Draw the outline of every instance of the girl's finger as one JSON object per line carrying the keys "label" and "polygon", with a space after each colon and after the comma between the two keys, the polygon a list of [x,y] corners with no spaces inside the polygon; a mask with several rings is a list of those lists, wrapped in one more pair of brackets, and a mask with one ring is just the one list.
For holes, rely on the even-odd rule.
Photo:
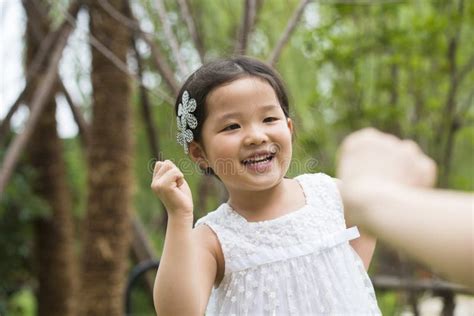
{"label": "girl's finger", "polygon": [[157,161],[154,166],[153,172],[153,176],[155,176],[158,171],[159,171],[161,167],[163,162],[161,161]]}
{"label": "girl's finger", "polygon": [[173,163],[171,161],[167,160],[166,160],[162,162],[157,162],[155,169],[158,167],[158,170],[154,174],[153,178],[158,178],[162,177],[165,172],[175,167]]}
{"label": "girl's finger", "polygon": [[184,174],[183,176],[178,178],[176,182],[177,183],[177,187],[181,187],[182,184],[184,184]]}
{"label": "girl's finger", "polygon": [[169,170],[164,174],[160,180],[164,185],[165,187],[170,188],[177,186],[179,187],[184,181],[184,176],[180,170],[176,168],[172,168],[174,169]]}

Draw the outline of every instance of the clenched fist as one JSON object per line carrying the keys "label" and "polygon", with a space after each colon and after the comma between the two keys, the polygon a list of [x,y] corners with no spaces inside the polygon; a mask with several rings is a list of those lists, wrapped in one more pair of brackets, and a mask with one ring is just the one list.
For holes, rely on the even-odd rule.
{"label": "clenched fist", "polygon": [[338,177],[344,182],[358,182],[364,180],[368,180],[374,183],[380,183],[424,187],[430,187],[434,185],[436,178],[436,166],[433,160],[424,154],[416,143],[410,140],[401,140],[394,136],[389,134],[382,133],[372,128],[367,128],[351,134],[344,141],[340,149],[337,173]]}
{"label": "clenched fist", "polygon": [[192,194],[188,184],[184,178],[184,176],[174,163],[169,160],[156,162],[154,169],[152,182],[151,184],[151,188],[160,199],[166,208],[169,217],[179,217],[192,218],[193,214],[193,205]]}

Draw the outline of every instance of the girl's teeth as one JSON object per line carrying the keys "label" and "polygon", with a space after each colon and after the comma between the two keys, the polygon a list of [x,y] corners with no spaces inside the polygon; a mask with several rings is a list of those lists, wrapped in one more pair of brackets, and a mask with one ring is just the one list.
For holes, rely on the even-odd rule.
{"label": "girl's teeth", "polygon": [[259,164],[264,163],[272,158],[272,156],[267,156],[265,157],[260,157],[256,159],[249,160],[245,160],[244,163],[247,164]]}

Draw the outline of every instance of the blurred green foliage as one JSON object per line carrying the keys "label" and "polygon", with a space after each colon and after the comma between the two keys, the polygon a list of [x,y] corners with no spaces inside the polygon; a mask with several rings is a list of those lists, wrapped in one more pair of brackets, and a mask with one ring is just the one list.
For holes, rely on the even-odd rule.
{"label": "blurred green foliage", "polygon": [[[21,162],[0,200],[0,281],[0,316],[3,312],[7,315],[33,315],[27,311],[31,310],[31,300],[27,299],[32,295],[28,292],[35,284],[33,276],[34,266],[32,261],[33,237],[33,225],[35,220],[50,215],[50,208],[46,202],[33,194],[31,184],[35,177],[35,171],[29,166]],[[0,159],[3,159],[4,151],[0,151]]]}

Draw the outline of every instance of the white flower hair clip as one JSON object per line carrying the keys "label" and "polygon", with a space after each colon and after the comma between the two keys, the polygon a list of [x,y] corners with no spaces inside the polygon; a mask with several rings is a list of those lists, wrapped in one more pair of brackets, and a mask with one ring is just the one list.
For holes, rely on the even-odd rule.
{"label": "white flower hair clip", "polygon": [[[178,143],[182,145],[184,149],[185,154],[188,154],[188,145],[194,138],[193,132],[190,130],[196,128],[198,124],[196,117],[191,113],[196,110],[197,104],[195,98],[190,98],[187,90],[182,93],[182,101],[178,105],[177,128],[178,128],[177,139]],[[189,126],[190,129],[186,128]]]}

